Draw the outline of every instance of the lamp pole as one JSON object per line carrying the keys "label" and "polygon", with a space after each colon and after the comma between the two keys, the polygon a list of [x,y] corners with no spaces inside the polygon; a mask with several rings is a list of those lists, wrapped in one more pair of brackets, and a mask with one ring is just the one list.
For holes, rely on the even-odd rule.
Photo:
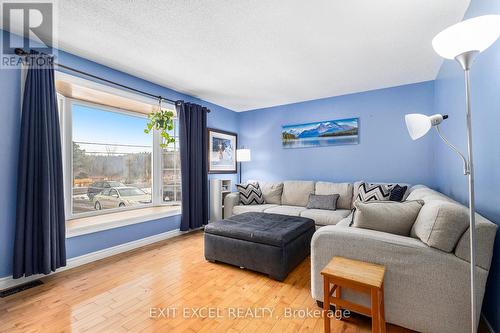
{"label": "lamp pole", "polygon": [[237,163],[239,163],[239,184],[243,183],[242,182],[242,163],[241,161]]}
{"label": "lamp pole", "polygon": [[[442,136],[438,126],[440,123],[435,124],[437,130],[443,141],[459,154],[465,164],[464,173],[468,178],[469,212],[470,254],[470,280],[471,314],[471,332],[476,332],[478,322],[477,313],[477,304],[475,294],[475,289],[476,281],[475,277],[476,265],[476,240],[475,217],[474,174],[473,160],[471,106],[470,97],[470,69],[473,61],[476,55],[493,45],[500,35],[500,15],[484,15],[471,18],[453,25],[440,32],[433,38],[432,43],[434,50],[442,57],[448,59],[455,59],[461,66],[464,72],[465,87],[465,91],[467,142],[468,154],[467,159],[452,145]],[[418,137],[420,128],[409,126],[410,135]],[[416,119],[408,117],[410,123]]]}
{"label": "lamp pole", "polygon": [[461,66],[464,71],[465,89],[466,96],[465,100],[466,106],[467,147],[468,153],[466,173],[468,180],[469,208],[470,252],[470,265],[471,311],[471,318],[472,332],[476,332],[477,322],[477,318],[475,290],[476,281],[475,277],[476,265],[476,241],[475,218],[475,204],[474,181],[473,153],[472,140],[472,131],[470,87],[470,69],[475,56],[480,52],[476,51],[469,51],[461,54],[454,58]]}

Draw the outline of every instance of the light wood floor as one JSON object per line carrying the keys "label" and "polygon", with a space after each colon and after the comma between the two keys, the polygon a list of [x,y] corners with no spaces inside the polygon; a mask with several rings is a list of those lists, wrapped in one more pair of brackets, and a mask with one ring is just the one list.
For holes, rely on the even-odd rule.
{"label": "light wood floor", "polygon": [[[319,309],[310,296],[310,264],[308,259],[300,264],[283,283],[271,280],[267,276],[227,265],[206,262],[203,255],[203,232],[195,232],[158,243],[44,278],[44,285],[4,298],[0,299],[0,332],[168,332],[323,332],[322,318],[284,318],[285,308],[301,310],[315,310]],[[344,321],[332,320],[332,332],[371,332],[370,318],[356,316]],[[262,307],[275,309],[272,317],[238,319],[228,318],[230,308],[254,309]],[[199,318],[183,319],[183,308],[208,307],[220,308],[222,318]],[[150,310],[152,308],[176,308],[178,312],[176,318],[150,318]],[[388,332],[410,332],[399,327],[388,325]]]}

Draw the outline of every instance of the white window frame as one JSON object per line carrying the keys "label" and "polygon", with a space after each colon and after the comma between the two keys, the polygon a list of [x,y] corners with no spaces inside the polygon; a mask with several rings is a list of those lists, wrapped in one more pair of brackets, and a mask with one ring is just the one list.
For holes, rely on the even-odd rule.
{"label": "white window frame", "polygon": [[[73,171],[72,167],[73,159],[73,141],[72,104],[76,104],[88,106],[106,111],[132,116],[147,118],[147,115],[118,108],[98,104],[66,97],[60,94],[57,94],[60,122],[62,148],[64,187],[66,220],[70,220],[92,216],[98,216],[106,214],[159,206],[179,206],[178,202],[163,202],[163,148],[160,147],[161,137],[159,131],[153,130],[152,137],[152,159],[151,163],[152,187],[151,193],[153,198],[151,203],[133,207],[117,208],[73,214],[72,200],[73,180]],[[147,98],[137,94],[131,93],[112,87],[56,71],[56,79],[60,79],[93,89],[104,91],[116,95],[152,104],[156,102],[154,99]],[[172,109],[176,107],[171,103]]]}
{"label": "white window frame", "polygon": [[[165,186],[165,184],[163,184],[163,172],[168,169],[166,168],[162,165],[161,172],[161,190],[160,188],[161,194],[161,199],[165,204],[172,205],[178,205],[181,203],[182,199],[182,189],[181,192],[181,197],[176,199],[178,199],[178,200],[171,202],[167,202],[163,201],[164,199],[163,195],[163,190]],[[175,126],[173,132],[173,137],[178,138],[179,136],[179,129]],[[178,168],[176,158],[174,156],[174,164],[173,171],[178,170],[180,171],[180,165]],[[176,198],[177,197],[176,186],[175,180],[173,184],[174,192],[174,198]],[[161,163],[163,163],[163,154],[166,154],[160,146],[160,152],[162,153],[160,158],[162,159]],[[179,145],[179,141],[175,142],[176,143],[174,144],[178,146],[178,150],[180,149]],[[158,137],[161,139],[161,136]],[[174,174],[175,176],[175,171]]]}

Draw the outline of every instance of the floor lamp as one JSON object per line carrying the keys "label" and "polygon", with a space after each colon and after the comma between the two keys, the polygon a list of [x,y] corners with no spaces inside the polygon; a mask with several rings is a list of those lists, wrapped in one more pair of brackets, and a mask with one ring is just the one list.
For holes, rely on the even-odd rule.
{"label": "floor lamp", "polygon": [[240,162],[246,162],[251,161],[251,153],[250,149],[243,148],[241,149],[237,149],[236,152],[236,160],[239,164],[239,182],[241,185],[242,179],[242,163]]}
{"label": "floor lamp", "polygon": [[466,20],[449,27],[436,35],[432,42],[434,50],[442,57],[448,59],[455,59],[461,66],[464,72],[465,84],[465,103],[467,134],[467,158],[441,134],[439,124],[449,116],[439,114],[428,116],[417,114],[409,114],[404,117],[411,138],[415,140],[425,135],[434,126],[442,140],[459,155],[464,164],[464,174],[468,177],[470,244],[471,315],[471,332],[475,332],[477,328],[477,307],[475,293],[475,271],[476,241],[475,218],[474,175],[472,144],[470,90],[470,78],[469,74],[472,63],[475,57],[494,43],[500,35],[500,15],[485,15]]}

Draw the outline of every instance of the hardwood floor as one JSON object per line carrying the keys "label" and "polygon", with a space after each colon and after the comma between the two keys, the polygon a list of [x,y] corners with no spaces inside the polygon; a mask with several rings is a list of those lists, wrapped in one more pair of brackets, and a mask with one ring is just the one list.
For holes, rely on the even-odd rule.
{"label": "hardwood floor", "polygon": [[[44,278],[44,284],[8,297],[0,299],[0,332],[204,332],[323,332],[322,317],[306,316],[304,312],[320,310],[310,295],[310,266],[309,259],[302,262],[283,283],[272,280],[264,275],[227,265],[206,262],[203,255],[203,232],[194,232]],[[332,332],[371,332],[371,322],[369,318],[355,316],[344,321],[332,320]],[[235,319],[237,309],[254,311],[248,314],[266,315],[262,318],[248,318]],[[220,313],[212,313],[214,318],[209,318],[207,312],[203,313],[204,318],[196,318],[201,314],[192,309],[204,308],[208,311],[207,307],[214,309],[219,308]],[[285,318],[287,309],[302,310],[293,318]],[[402,328],[388,325],[387,332],[410,332]],[[273,314],[263,313],[266,309],[274,310]],[[184,318],[185,314],[192,318]]]}

